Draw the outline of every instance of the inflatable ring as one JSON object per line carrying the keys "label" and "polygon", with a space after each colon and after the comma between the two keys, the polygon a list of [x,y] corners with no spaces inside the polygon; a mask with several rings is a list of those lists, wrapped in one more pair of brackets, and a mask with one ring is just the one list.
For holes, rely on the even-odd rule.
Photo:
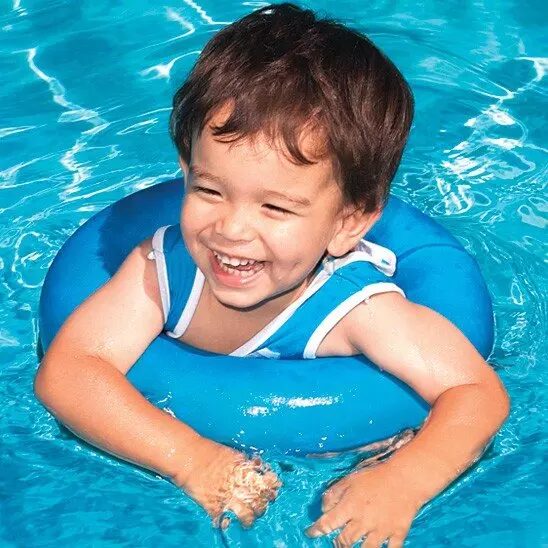
{"label": "inflatable ring", "polygon": [[[428,413],[428,405],[409,388],[362,357],[321,358],[309,360],[276,360],[222,356],[195,349],[161,333],[152,343],[128,373],[128,378],[151,402],[176,416],[203,435],[229,445],[249,450],[273,450],[285,453],[317,453],[350,449],[389,437],[407,428],[419,426]],[[447,231],[430,218],[395,197],[391,197],[380,219],[367,236],[368,240],[389,248],[396,253],[398,261],[394,282],[404,290],[408,299],[434,309],[455,324],[486,358],[493,344],[493,316],[490,298],[476,262]],[[154,233],[159,226],[177,223],[184,189],[182,179],[175,179],[137,192],[119,201],[92,217],[71,236],[56,256],[45,279],[40,302],[40,335],[42,346],[46,349],[64,321],[77,306],[111,277],[134,246]]]}

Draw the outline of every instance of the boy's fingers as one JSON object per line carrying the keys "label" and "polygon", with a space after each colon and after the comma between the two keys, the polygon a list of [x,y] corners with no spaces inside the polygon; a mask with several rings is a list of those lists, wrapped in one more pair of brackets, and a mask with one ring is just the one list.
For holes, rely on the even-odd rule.
{"label": "boy's fingers", "polygon": [[346,487],[342,486],[339,489],[334,486],[327,489],[324,493],[322,497],[322,512],[326,513],[333,509],[341,499],[343,495],[346,490]]}
{"label": "boy's fingers", "polygon": [[369,533],[366,537],[361,544],[361,548],[377,548],[383,545],[384,541],[386,540],[386,536],[382,534],[378,533]]}
{"label": "boy's fingers", "polygon": [[226,515],[223,515],[219,520],[219,526],[222,530],[226,530],[230,524],[231,523],[231,519],[230,516]]}
{"label": "boy's fingers", "polygon": [[258,477],[259,481],[255,483],[255,488],[251,487],[250,491],[255,493],[259,498],[265,498],[271,501],[275,499],[277,495],[277,492],[281,485],[281,483],[276,474],[271,472],[267,472],[267,473]]}
{"label": "boy's fingers", "polygon": [[410,526],[409,528],[403,530],[393,534],[389,539],[388,544],[388,548],[403,548],[405,540],[409,531]]}
{"label": "boy's fingers", "polygon": [[256,502],[253,506],[253,510],[255,515],[255,517],[260,517],[266,510],[268,506],[269,500],[261,499]]}
{"label": "boy's fingers", "polygon": [[271,501],[276,500],[277,495],[278,497],[278,492],[276,489],[272,489],[265,494],[267,495],[263,495],[262,498],[264,498],[269,502],[273,502]]}
{"label": "boy's fingers", "polygon": [[273,489],[277,490],[281,487],[282,483],[276,474],[272,472],[269,472],[264,475],[264,480],[269,489]]}
{"label": "boy's fingers", "polygon": [[311,526],[305,532],[308,536],[313,538],[327,534],[344,526],[349,519],[346,514],[339,509],[339,507],[335,507],[334,509],[324,514]]}
{"label": "boy's fingers", "polygon": [[214,526],[217,527],[220,525],[220,520],[222,516],[223,512],[223,506],[221,502],[206,506],[205,509],[208,514],[212,520]]}
{"label": "boy's fingers", "polygon": [[349,547],[353,546],[363,535],[363,529],[357,521],[350,520],[346,525],[338,536],[334,540],[334,545],[336,548]]}
{"label": "boy's fingers", "polygon": [[225,511],[232,511],[237,517],[241,524],[245,527],[251,527],[255,519],[255,514],[254,510],[237,499],[232,497],[225,507]]}

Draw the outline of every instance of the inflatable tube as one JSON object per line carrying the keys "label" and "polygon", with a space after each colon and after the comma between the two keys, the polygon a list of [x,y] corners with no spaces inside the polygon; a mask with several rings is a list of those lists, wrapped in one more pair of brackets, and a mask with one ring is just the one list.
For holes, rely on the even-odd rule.
{"label": "inflatable tube", "polygon": [[[345,450],[386,438],[406,428],[419,426],[428,412],[428,405],[402,383],[381,371],[362,357],[330,358],[291,361],[221,356],[194,349],[162,334],[150,346],[128,373],[129,380],[153,403],[171,412],[205,436],[236,447],[254,450],[268,449],[289,453],[313,453]],[[485,358],[490,351],[493,341],[493,318],[490,298],[476,263],[447,231],[431,219],[395,197],[391,196],[381,218],[367,236],[369,240],[392,249],[397,254],[398,264],[394,280],[412,301],[428,306],[447,317],[468,337]],[[157,227],[177,223],[183,192],[182,179],[176,179],[142,190],[115,203],[90,219],[73,234],[58,253],[45,279],[40,302],[40,334],[42,345],[45,350],[68,315],[86,298],[110,278],[133,247],[152,234]]]}

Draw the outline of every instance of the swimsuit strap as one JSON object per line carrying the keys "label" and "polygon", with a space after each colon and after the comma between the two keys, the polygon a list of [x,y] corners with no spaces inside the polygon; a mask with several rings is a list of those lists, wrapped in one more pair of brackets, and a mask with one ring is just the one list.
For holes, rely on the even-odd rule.
{"label": "swimsuit strap", "polygon": [[187,328],[194,313],[204,284],[204,277],[193,261],[183,241],[179,224],[159,228],[154,234],[152,242],[154,258],[156,261],[158,281],[162,298],[162,304],[164,312],[165,330],[168,335],[175,338],[179,338]]}
{"label": "swimsuit strap", "polygon": [[[389,279],[395,273],[396,259],[393,251],[363,239],[354,251],[341,258],[327,257],[322,263],[312,281],[301,297],[280,313],[274,320],[248,341],[233,352],[231,356],[261,356],[271,358],[314,358],[319,345],[332,328],[349,312],[361,302],[376,294],[391,291],[404,292]],[[195,312],[205,281],[203,274],[196,266],[183,241],[179,225],[171,225],[158,228],[153,237],[152,244],[163,307],[166,333],[173,338],[180,338],[187,328]]]}
{"label": "swimsuit strap", "polygon": [[390,279],[396,269],[396,257],[390,250],[368,241],[362,240],[355,250],[342,258],[327,257],[323,262],[322,267],[303,295],[249,341],[233,352],[232,356],[258,356],[289,359],[315,358],[318,347],[329,332],[338,322],[356,306],[373,295],[388,292],[398,292],[403,295],[403,291]]}

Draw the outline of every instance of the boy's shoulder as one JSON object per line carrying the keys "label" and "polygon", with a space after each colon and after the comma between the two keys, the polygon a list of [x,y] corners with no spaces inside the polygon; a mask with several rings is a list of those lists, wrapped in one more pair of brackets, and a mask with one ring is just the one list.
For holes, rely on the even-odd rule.
{"label": "boy's shoulder", "polygon": [[[317,357],[338,356],[347,356],[363,354],[363,348],[358,348],[355,341],[357,337],[367,339],[369,334],[371,334],[379,328],[391,331],[391,325],[390,318],[402,307],[412,304],[401,293],[393,291],[373,295],[356,306],[345,315],[324,338],[316,353]],[[371,329],[373,322],[375,330]]]}
{"label": "boy's shoulder", "polygon": [[321,355],[364,355],[381,369],[399,379],[409,386],[426,401],[432,404],[445,390],[457,385],[478,382],[490,371],[482,357],[462,332],[449,320],[432,309],[408,300],[397,292],[379,294],[359,304],[340,321],[320,346]]}
{"label": "boy's shoulder", "polygon": [[128,290],[132,285],[137,291],[141,289],[143,294],[153,303],[161,308],[161,297],[155,261],[153,259],[153,237],[151,236],[140,242],[132,249],[111,279],[104,286],[109,291],[119,291],[123,285]]}
{"label": "boy's shoulder", "polygon": [[160,289],[158,281],[156,266],[153,260],[151,260],[153,249],[153,237],[151,236],[141,242],[133,249],[131,253],[136,255],[134,265],[135,268],[143,268],[143,288],[145,293],[150,299],[161,307],[161,300]]}
{"label": "boy's shoulder", "polygon": [[161,296],[155,260],[151,260],[153,248],[153,237],[150,236],[137,244],[126,257],[114,275],[105,286],[111,286],[106,290],[118,299],[125,300],[133,299],[136,306],[146,306],[155,310],[155,318],[162,310]]}
{"label": "boy's shoulder", "polygon": [[150,343],[163,330],[163,315],[160,295],[154,262],[146,258],[152,248],[152,243],[150,238],[141,242],[132,249],[111,279],[92,294],[71,314],[60,331],[60,339],[64,348],[74,348],[80,353],[96,357],[110,363],[125,374],[146,349]]}

